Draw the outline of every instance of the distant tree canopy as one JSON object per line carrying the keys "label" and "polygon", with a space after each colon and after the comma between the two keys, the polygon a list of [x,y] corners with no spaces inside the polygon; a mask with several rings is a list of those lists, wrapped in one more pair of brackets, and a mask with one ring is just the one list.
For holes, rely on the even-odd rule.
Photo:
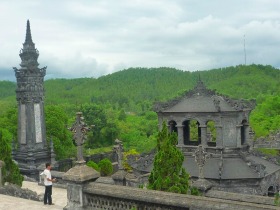
{"label": "distant tree canopy", "polygon": [[250,117],[250,122],[253,129],[256,133],[256,137],[265,136],[269,135],[269,133],[275,131],[280,130],[280,96],[274,95],[276,96],[260,96],[257,100],[258,104],[259,104],[253,111]]}
{"label": "distant tree canopy", "polygon": [[68,122],[68,118],[66,114],[60,106],[56,105],[48,105],[45,107],[46,123],[46,130],[47,140],[48,142],[53,141],[54,145],[54,150],[56,155],[56,159],[58,160],[67,158],[75,156],[76,152],[76,149],[73,143],[72,138],[72,134],[67,128]]}

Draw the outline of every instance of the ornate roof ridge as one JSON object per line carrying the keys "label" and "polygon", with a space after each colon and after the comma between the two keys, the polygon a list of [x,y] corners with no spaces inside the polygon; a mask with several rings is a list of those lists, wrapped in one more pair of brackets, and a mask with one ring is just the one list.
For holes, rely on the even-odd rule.
{"label": "ornate roof ridge", "polygon": [[158,102],[154,104],[154,111],[158,112],[163,111],[174,106],[180,102],[181,101],[187,98],[191,98],[193,96],[207,96],[212,98],[213,99],[213,103],[219,113],[220,109],[220,103],[221,99],[237,111],[240,111],[244,109],[252,109],[256,106],[256,101],[254,100],[237,99],[233,99],[228,96],[221,94],[217,93],[216,90],[212,90],[207,88],[204,84],[199,77],[199,79],[196,85],[193,89],[185,91],[181,96],[177,96],[177,97],[166,102]]}

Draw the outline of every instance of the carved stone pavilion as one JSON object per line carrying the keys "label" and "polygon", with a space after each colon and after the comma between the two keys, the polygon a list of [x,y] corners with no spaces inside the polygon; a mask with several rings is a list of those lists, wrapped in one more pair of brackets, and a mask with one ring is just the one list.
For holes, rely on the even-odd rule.
{"label": "carved stone pavilion", "polygon": [[37,168],[40,164],[52,161],[51,158],[50,152],[47,146],[44,110],[44,89],[43,87],[44,77],[46,73],[46,67],[40,68],[37,60],[40,52],[35,47],[35,45],[32,40],[29,20],[27,21],[26,36],[25,41],[19,55],[21,59],[20,69],[14,67],[15,75],[17,80],[16,99],[18,103],[18,116],[17,147],[13,152],[13,158],[18,162],[21,172],[26,175],[32,177],[36,177],[37,173]]}
{"label": "carved stone pavilion", "polygon": [[[253,142],[249,126],[249,114],[255,105],[255,101],[235,100],[223,95],[219,94],[212,90],[207,89],[199,78],[198,84],[192,90],[188,91],[181,97],[165,103],[157,103],[154,108],[158,116],[159,127],[162,128],[162,122],[166,122],[170,132],[176,132],[178,135],[178,143],[177,147],[181,149],[185,157],[183,165],[190,174],[193,180],[202,179],[209,181],[212,185],[212,189],[235,192],[264,195],[277,192],[280,182],[280,167],[260,157],[254,156],[250,151]],[[198,165],[202,160],[197,159],[197,155],[198,147],[202,147],[201,154],[208,157],[203,159],[203,165]],[[142,166],[141,170],[145,169],[146,172],[151,171],[152,165]]]}

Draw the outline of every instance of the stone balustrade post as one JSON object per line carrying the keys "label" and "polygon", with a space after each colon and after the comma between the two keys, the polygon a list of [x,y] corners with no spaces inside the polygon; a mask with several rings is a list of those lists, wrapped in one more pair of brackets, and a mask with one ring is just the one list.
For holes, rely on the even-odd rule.
{"label": "stone balustrade post", "polygon": [[83,191],[84,187],[88,182],[93,181],[100,177],[100,173],[85,164],[85,161],[83,157],[83,145],[86,138],[86,134],[89,129],[84,122],[84,119],[81,112],[76,112],[76,121],[70,129],[74,134],[73,138],[77,147],[77,157],[76,166],[67,171],[62,177],[63,180],[67,182],[67,206],[64,207],[64,210],[80,210],[84,209],[84,195]]}
{"label": "stone balustrade post", "polygon": [[84,195],[83,191],[84,187],[88,182],[93,181],[100,177],[100,173],[84,164],[77,164],[77,165],[69,170],[63,175],[62,179],[67,182],[67,206],[64,207],[64,210],[80,210],[84,209]]}

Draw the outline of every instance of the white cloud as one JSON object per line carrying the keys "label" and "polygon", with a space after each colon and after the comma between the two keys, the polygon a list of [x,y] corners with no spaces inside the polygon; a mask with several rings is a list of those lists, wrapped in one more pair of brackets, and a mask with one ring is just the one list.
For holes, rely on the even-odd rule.
{"label": "white cloud", "polygon": [[[0,1],[1,10],[0,17],[1,28],[0,39],[1,50],[0,55],[0,69],[9,69],[13,66],[18,66],[20,60],[18,54],[25,37],[26,20],[30,18],[32,37],[40,53],[39,62],[42,66],[48,66],[46,78],[57,77],[71,78],[76,77],[96,77],[130,67],[158,67],[163,66],[174,67],[185,70],[205,70],[218,67],[222,67],[244,63],[243,35],[246,35],[247,63],[269,64],[276,67],[280,67],[278,48],[280,44],[280,0],[265,0],[229,1],[215,0],[211,1],[157,0],[150,1],[146,0],[101,0],[91,1],[87,0],[77,1],[70,0],[50,1],[35,0],[23,1],[16,0],[12,1]],[[0,71],[1,79],[7,77],[8,71]],[[14,75],[12,70],[9,78],[13,79]]]}

